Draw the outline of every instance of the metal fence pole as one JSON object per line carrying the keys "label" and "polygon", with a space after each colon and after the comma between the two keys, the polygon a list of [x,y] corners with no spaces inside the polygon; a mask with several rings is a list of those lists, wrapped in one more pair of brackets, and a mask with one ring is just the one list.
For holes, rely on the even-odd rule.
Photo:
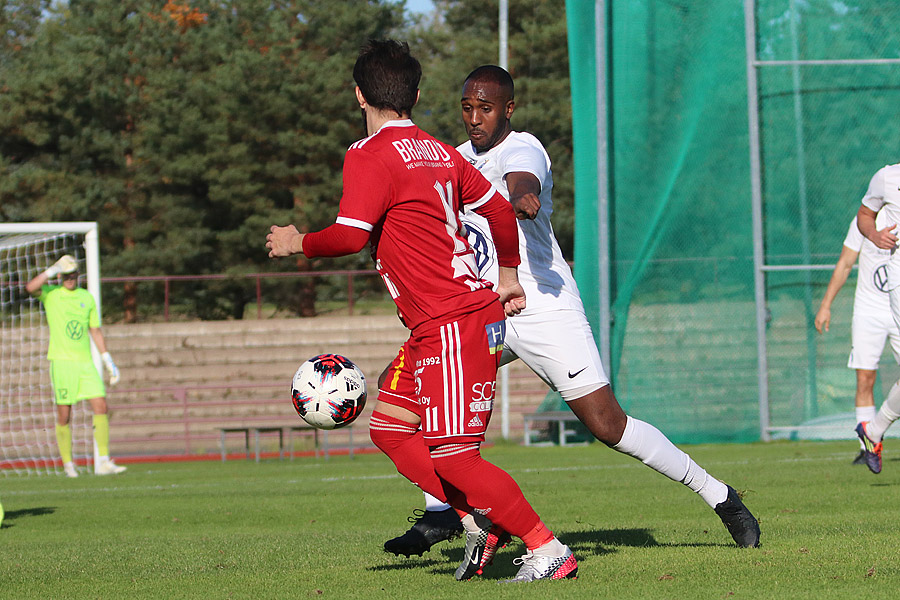
{"label": "metal fence pole", "polygon": [[347,288],[348,308],[348,314],[353,316],[354,312],[354,305],[353,294],[354,290],[353,285],[353,272],[348,272],[347,276],[348,284]]}
{"label": "metal fence pole", "polygon": [[767,322],[766,289],[764,268],[765,259],[764,255],[762,202],[758,88],[756,58],[756,9],[754,0],[744,0],[745,34],[748,111],[748,124],[750,159],[754,276],[754,284],[756,312],[757,352],[758,362],[757,373],[759,404],[760,438],[765,441],[770,440],[769,427],[769,418],[768,379],[766,330]]}
{"label": "metal fence pole", "polygon": [[256,292],[257,314],[257,318],[258,320],[262,318],[262,305],[261,282],[261,278],[258,274],[255,279],[256,279]]}
{"label": "metal fence pole", "polygon": [[169,320],[169,299],[170,287],[169,280],[167,277],[164,281],[164,319],[167,323]]}
{"label": "metal fence pole", "polygon": [[190,454],[190,438],[189,415],[189,408],[187,400],[187,389],[183,387],[176,390],[173,394],[176,400],[181,402],[183,409],[184,435],[185,456]]}

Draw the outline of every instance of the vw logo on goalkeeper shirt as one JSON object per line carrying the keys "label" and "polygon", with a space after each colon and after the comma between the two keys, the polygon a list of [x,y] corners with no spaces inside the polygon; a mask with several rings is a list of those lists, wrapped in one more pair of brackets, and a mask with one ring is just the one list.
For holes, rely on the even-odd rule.
{"label": "vw logo on goalkeeper shirt", "polygon": [[84,328],[81,322],[76,320],[72,320],[66,323],[66,334],[70,339],[75,340],[79,340],[83,337],[84,333]]}

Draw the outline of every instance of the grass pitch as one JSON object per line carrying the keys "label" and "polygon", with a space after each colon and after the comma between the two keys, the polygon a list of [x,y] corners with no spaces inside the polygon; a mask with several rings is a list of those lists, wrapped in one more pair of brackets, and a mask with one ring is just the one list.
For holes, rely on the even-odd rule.
{"label": "grass pitch", "polygon": [[462,540],[443,542],[422,557],[398,558],[381,551],[383,541],[405,531],[411,509],[421,506],[421,493],[397,475],[388,460],[379,454],[296,460],[131,464],[126,474],[114,477],[83,476],[74,480],[50,476],[0,479],[0,496],[7,514],[0,533],[0,598],[186,598],[474,599],[639,598],[803,598],[892,597],[900,571],[895,534],[900,461],[888,457],[879,477],[849,463],[857,451],[855,441],[690,446],[685,448],[700,464],[744,493],[746,502],[762,523],[762,548],[738,550],[714,513],[695,494],[634,461],[602,446],[530,448],[502,444],[484,449],[484,456],[511,472],[543,519],[573,549],[580,563],[578,580],[502,586],[498,581],[517,572],[511,560],[525,551],[518,541],[500,552],[483,577],[457,583],[452,575],[462,556]]}

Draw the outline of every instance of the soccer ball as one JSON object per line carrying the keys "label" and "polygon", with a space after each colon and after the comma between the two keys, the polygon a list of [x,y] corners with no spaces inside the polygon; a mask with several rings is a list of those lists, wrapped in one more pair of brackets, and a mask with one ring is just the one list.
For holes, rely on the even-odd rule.
{"label": "soccer ball", "polygon": [[351,361],[345,357],[337,354],[323,354],[309,359],[299,367],[292,380],[292,402],[299,416],[312,426],[324,430],[329,430],[346,426],[353,422],[363,410],[367,395],[365,378],[361,370]]}

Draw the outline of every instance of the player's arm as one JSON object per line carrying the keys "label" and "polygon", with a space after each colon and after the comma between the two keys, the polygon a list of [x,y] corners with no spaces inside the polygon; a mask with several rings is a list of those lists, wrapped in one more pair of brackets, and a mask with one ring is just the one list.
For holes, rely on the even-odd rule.
{"label": "player's arm", "polygon": [[829,331],[831,315],[831,306],[836,296],[846,281],[860,253],[846,246],[842,246],[842,250],[827,287],[819,308],[815,316],[814,322],[816,330],[820,333],[824,331]]}
{"label": "player's arm", "polygon": [[110,385],[115,385],[120,380],[120,373],[110,354],[107,350],[104,337],[99,327],[89,327],[89,332],[94,343],[101,356],[106,369],[109,375],[109,381]]}
{"label": "player's arm", "polygon": [[509,200],[514,210],[517,219],[535,219],[541,207],[539,196],[541,189],[541,185],[537,177],[529,172],[518,171],[507,173],[505,177],[509,195]]}
{"label": "player's arm", "polygon": [[37,297],[41,295],[41,287],[51,279],[61,273],[70,273],[77,270],[77,262],[75,258],[70,255],[64,255],[50,267],[27,282],[25,288],[27,292],[33,296]]}
{"label": "player's arm", "polygon": [[325,256],[329,257],[340,256],[357,253],[364,248],[370,237],[370,232],[364,229],[339,223],[335,223],[323,230],[309,234],[299,233],[295,226],[291,225],[284,227],[272,226],[267,238],[266,246],[269,250],[269,257],[285,257],[300,253],[310,258]]}
{"label": "player's arm", "polygon": [[865,205],[861,205],[857,214],[857,220],[859,231],[868,239],[881,249],[890,250],[896,246],[899,238],[892,232],[898,224],[889,224],[884,228],[878,231],[875,220],[878,213]]}

